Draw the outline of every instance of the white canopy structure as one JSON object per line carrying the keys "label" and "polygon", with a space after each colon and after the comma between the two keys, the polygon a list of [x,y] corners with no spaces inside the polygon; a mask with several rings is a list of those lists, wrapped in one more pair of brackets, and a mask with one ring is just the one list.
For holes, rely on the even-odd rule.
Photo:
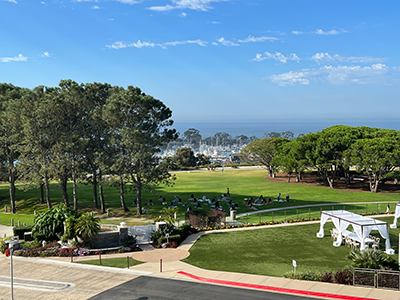
{"label": "white canopy structure", "polygon": [[336,210],[332,211],[321,211],[320,231],[316,234],[318,238],[324,238],[324,226],[326,222],[331,218],[338,232],[338,236],[337,240],[332,244],[338,248],[342,243],[342,235],[344,231],[346,231],[349,225],[352,225],[356,235],[357,239],[361,243],[360,249],[365,251],[365,241],[368,236],[372,230],[378,230],[380,234],[386,241],[386,254],[394,254],[394,250],[390,248],[390,241],[387,223],[383,221],[377,220],[371,218],[356,214],[343,210]]}
{"label": "white canopy structure", "polygon": [[395,216],[393,224],[390,225],[391,228],[397,228],[397,221],[400,216],[400,204],[397,204],[395,210]]}

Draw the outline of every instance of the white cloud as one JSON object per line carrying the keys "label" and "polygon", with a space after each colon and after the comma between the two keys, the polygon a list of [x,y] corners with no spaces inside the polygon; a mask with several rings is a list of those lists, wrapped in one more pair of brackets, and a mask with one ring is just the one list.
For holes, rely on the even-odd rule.
{"label": "white cloud", "polygon": [[17,55],[19,56],[13,57],[8,57],[0,58],[0,61],[3,62],[20,61],[27,61],[28,59],[29,58],[25,57],[21,54]]}
{"label": "white cloud", "polygon": [[281,63],[285,63],[289,60],[300,62],[300,58],[295,54],[293,54],[293,53],[288,56],[286,56],[279,52],[275,52],[275,54],[270,53],[268,52],[264,52],[265,56],[262,56],[262,54],[256,54],[256,57],[253,59],[251,60],[256,61],[262,61],[266,59],[272,59],[281,62]]}
{"label": "white cloud", "polygon": [[52,55],[50,53],[46,51],[46,53],[45,51],[42,55],[42,57],[49,57]]}
{"label": "white cloud", "polygon": [[100,7],[98,6],[93,6],[92,9],[100,9]]}
{"label": "white cloud", "polygon": [[15,0],[3,0],[1,1],[5,1],[17,4],[17,1]]}
{"label": "white cloud", "polygon": [[348,33],[348,31],[344,30],[335,30],[335,29],[328,31],[324,31],[321,29],[316,29],[318,30],[308,32],[298,31],[292,31],[291,33],[296,35],[309,34],[326,35],[337,35],[343,33]]}
{"label": "white cloud", "polygon": [[239,40],[240,43],[257,42],[263,42],[268,40],[273,41],[278,40],[278,38],[274,37],[261,36],[261,37],[248,36],[248,37],[242,40]]}
{"label": "white cloud", "polygon": [[364,67],[358,66],[340,66],[336,67],[330,66],[324,66],[317,69],[305,69],[298,71],[292,71],[267,77],[269,79],[273,82],[283,86],[297,83],[307,85],[313,82],[326,82],[332,84],[348,84],[352,83],[363,84],[388,84],[392,80],[389,67],[383,64],[372,64],[374,65]]}
{"label": "white cloud", "polygon": [[187,16],[188,15],[184,12],[183,12],[180,14],[178,15],[183,18]]}
{"label": "white cloud", "polygon": [[138,42],[132,43],[128,43],[121,41],[114,42],[114,43],[110,45],[105,46],[111,49],[119,49],[133,47],[138,48],[149,47],[153,47],[158,46],[164,49],[167,49],[167,46],[174,46],[188,44],[196,44],[200,46],[205,46],[209,43],[199,39],[195,40],[177,41],[176,41],[157,44],[150,42],[143,42],[139,40]]}
{"label": "white cloud", "polygon": [[317,53],[311,57],[311,59],[319,64],[322,64],[332,62],[338,62],[359,63],[381,63],[385,61],[385,58],[365,57],[360,57],[354,56],[344,57],[337,54],[331,55],[328,53]]}
{"label": "white cloud", "polygon": [[172,0],[172,5],[168,4],[164,6],[156,6],[148,7],[149,10],[160,11],[169,11],[175,9],[190,9],[200,11],[208,11],[208,10],[213,8],[210,4],[213,2],[218,2],[231,1],[229,0]]}
{"label": "white cloud", "polygon": [[212,42],[211,44],[215,46],[219,45],[218,44],[217,42]]}
{"label": "white cloud", "polygon": [[220,24],[222,22],[216,21],[213,21],[209,23],[213,24]]}
{"label": "white cloud", "polygon": [[162,47],[162,48],[166,48],[166,46],[174,46],[188,44],[196,44],[200,46],[205,46],[209,43],[204,41],[203,41],[199,39],[195,40],[179,41],[170,42],[166,42],[158,45]]}
{"label": "white cloud", "polygon": [[[140,3],[144,0],[112,0],[118,2],[125,4],[135,4]],[[97,0],[72,0],[75,2],[100,2]]]}
{"label": "white cloud", "polygon": [[226,38],[222,37],[217,40],[217,41],[223,45],[226,46],[238,46],[240,45],[231,41],[226,40],[224,39]]}

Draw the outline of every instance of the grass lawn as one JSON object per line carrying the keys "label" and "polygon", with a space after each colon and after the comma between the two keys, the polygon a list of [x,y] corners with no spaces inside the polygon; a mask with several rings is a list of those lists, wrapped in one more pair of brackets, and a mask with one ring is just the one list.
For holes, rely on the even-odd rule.
{"label": "grass lawn", "polygon": [[[177,195],[184,201],[188,199],[192,193],[197,199],[205,196],[210,199],[214,197],[219,196],[229,188],[233,202],[239,203],[241,208],[237,213],[243,213],[251,210],[242,204],[243,199],[247,197],[257,197],[262,194],[266,198],[275,199],[279,191],[283,195],[290,194],[290,198],[297,201],[293,203],[275,203],[272,207],[283,207],[297,205],[320,203],[331,203],[378,201],[400,201],[400,193],[375,193],[338,190],[320,186],[308,186],[294,183],[278,182],[269,181],[265,170],[260,169],[252,170],[239,170],[220,172],[176,172],[177,179],[173,187],[161,186],[154,187],[153,193],[143,189],[142,198],[143,203],[147,203],[149,199],[153,199],[155,206],[149,206],[151,213],[143,215],[139,220],[135,215],[137,209],[131,205],[136,195],[134,190],[128,191],[125,196],[125,200],[131,212],[125,214],[121,207],[118,188],[104,185],[106,207],[110,208],[112,217],[118,218],[117,223],[124,221],[129,224],[145,223],[159,216],[164,206],[157,200],[159,195],[165,197],[168,203]],[[39,189],[22,189],[22,186],[17,186],[16,195],[16,202],[17,212],[23,214],[33,214],[34,209],[39,212],[47,209],[46,204],[39,204]],[[92,185],[79,184],[78,189],[78,205],[80,210],[93,210]],[[62,195],[58,184],[54,183],[50,188],[50,193],[53,206],[62,202]],[[7,184],[1,184],[0,189],[0,207],[9,206],[9,189]],[[186,208],[179,205],[178,219],[183,220]],[[72,184],[68,185],[70,200],[72,204]],[[102,222],[113,223],[114,219],[109,219]],[[5,224],[9,224],[9,218]],[[205,210],[210,208],[205,206]]]}
{"label": "grass lawn", "polygon": [[[317,238],[316,234],[319,230],[319,224],[311,224],[251,230],[203,235],[190,250],[190,256],[183,261],[205,269],[265,275],[282,277],[287,271],[293,271],[292,260],[297,260],[297,271],[301,272],[310,271],[333,271],[344,268],[350,264],[350,260],[346,259],[346,255],[350,252],[350,248],[344,246],[336,248],[332,245],[333,241],[330,237],[329,231],[333,227],[333,223],[326,223],[325,228],[325,238],[321,239]],[[400,229],[389,229],[392,247],[397,252]],[[393,222],[393,217],[381,219],[388,222]],[[384,239],[379,245],[384,249]],[[394,259],[398,260],[398,255],[393,255]],[[379,236],[376,230],[373,234]]]}
{"label": "grass lawn", "polygon": [[[125,257],[120,257],[116,258],[112,258],[102,259],[101,262],[101,266],[113,267],[120,268],[127,268],[127,258]],[[76,263],[92,265],[100,265],[100,263],[99,259],[93,259],[95,260],[91,260],[76,262]],[[132,259],[134,258],[129,257],[129,265],[130,267],[144,263],[144,262],[139,261]]]}
{"label": "grass lawn", "polygon": [[[248,223],[254,224],[260,222],[269,222],[273,221],[277,222],[301,219],[318,218],[320,217],[320,210],[345,210],[350,211],[354,213],[361,214],[382,214],[386,212],[387,207],[388,203],[384,203],[356,204],[352,205],[346,205],[340,204],[324,206],[311,207],[307,208],[287,209],[272,212],[268,212],[251,214],[240,217],[237,218],[237,221],[247,224]],[[274,208],[274,205],[264,205],[258,209],[267,209]],[[390,208],[393,213],[395,210],[396,203],[390,203]],[[296,206],[296,202],[291,204]]]}

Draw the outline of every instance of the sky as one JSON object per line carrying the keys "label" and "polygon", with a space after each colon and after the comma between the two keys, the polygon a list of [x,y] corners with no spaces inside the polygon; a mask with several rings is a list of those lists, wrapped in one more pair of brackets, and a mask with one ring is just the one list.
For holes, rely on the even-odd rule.
{"label": "sky", "polygon": [[102,82],[125,87],[131,85],[140,87],[142,91],[164,102],[173,112],[175,122],[274,122],[303,121],[382,120],[397,120],[400,112],[400,58],[399,53],[400,1],[344,0],[331,1],[299,0],[99,0],[0,0],[0,81],[31,89],[38,85],[57,86],[61,79],[71,79],[79,83]]}

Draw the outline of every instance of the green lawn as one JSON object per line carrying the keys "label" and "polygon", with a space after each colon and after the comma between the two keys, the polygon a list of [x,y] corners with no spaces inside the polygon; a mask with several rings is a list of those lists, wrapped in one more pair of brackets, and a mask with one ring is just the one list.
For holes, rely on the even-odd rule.
{"label": "green lawn", "polygon": [[[332,203],[375,201],[400,201],[400,193],[384,193],[352,192],[332,189],[320,186],[316,187],[307,186],[294,183],[278,182],[269,181],[266,177],[266,171],[261,169],[255,170],[231,170],[223,172],[176,172],[177,179],[173,187],[161,186],[155,187],[152,193],[144,189],[142,195],[143,203],[147,203],[150,198],[156,204],[150,207],[150,214],[144,215],[150,220],[159,216],[163,207],[157,199],[161,194],[169,203],[176,195],[185,201],[193,194],[200,199],[204,195],[208,198],[219,196],[229,188],[233,201],[238,203],[242,207],[237,213],[243,213],[251,210],[242,204],[243,199],[247,197],[258,197],[261,193],[264,197],[275,199],[279,191],[283,195],[290,194],[291,199],[297,201],[289,203],[275,203],[272,207],[284,207],[294,205],[299,205],[319,203]],[[119,222],[136,223],[144,221],[132,219],[137,209],[131,205],[135,197],[135,191],[127,189],[125,200],[132,213],[123,213],[119,196],[119,189],[111,186],[104,186],[106,205],[111,211],[111,216],[120,218]],[[32,214],[34,210],[39,212],[47,209],[45,204],[39,204],[39,189],[24,190],[21,186],[17,186],[16,195],[16,205],[18,213],[27,214]],[[79,184],[78,189],[78,205],[80,210],[89,210],[93,207],[92,190],[92,185]],[[58,184],[54,183],[51,187],[50,192],[52,203],[56,205],[62,202],[61,191]],[[9,206],[9,189],[7,184],[2,184],[0,188],[0,207]],[[185,207],[179,206],[178,220],[184,218]],[[72,203],[72,184],[68,184],[70,203]],[[104,220],[104,222],[111,223],[116,220]]]}
{"label": "green lawn", "polygon": [[[344,246],[338,248],[333,246],[333,242],[329,235],[329,230],[334,226],[329,222],[325,226],[325,238],[321,239],[315,236],[319,229],[319,224],[311,224],[283,227],[273,227],[262,229],[211,234],[201,236],[191,249],[189,257],[183,261],[205,269],[234,272],[274,276],[282,276],[287,272],[293,270],[292,259],[297,261],[297,271],[301,272],[310,271],[334,271],[345,267],[351,263],[346,257],[351,249]],[[400,233],[400,229],[389,229],[392,247],[397,252],[399,242],[398,237]],[[393,217],[380,218],[389,223],[393,222]],[[380,246],[384,251],[384,240],[382,239]],[[398,260],[398,255],[393,255],[394,259]],[[372,234],[379,236],[377,231]]]}
{"label": "green lawn", "polygon": [[[277,222],[301,219],[318,218],[320,217],[320,210],[345,210],[350,211],[354,213],[361,214],[382,214],[386,213],[388,203],[370,203],[368,204],[358,204],[346,205],[340,204],[324,206],[311,207],[307,208],[285,209],[279,211],[259,213],[251,214],[240,217],[237,218],[237,221],[247,224],[248,223],[271,222],[272,221]],[[275,207],[272,205],[264,205],[258,209],[269,209]],[[396,203],[390,203],[389,205],[392,212],[396,211],[395,210]],[[292,205],[296,205],[296,203],[292,203]]]}
{"label": "green lawn", "polygon": [[[101,262],[101,266],[113,267],[120,268],[127,268],[127,258],[125,257],[121,257],[117,258],[112,258],[102,259]],[[100,260],[98,259],[93,259],[95,260],[91,260],[76,262],[76,263],[92,265],[99,265],[100,267]],[[144,262],[139,261],[132,259],[134,258],[129,257],[129,265],[130,267],[144,263]]]}

